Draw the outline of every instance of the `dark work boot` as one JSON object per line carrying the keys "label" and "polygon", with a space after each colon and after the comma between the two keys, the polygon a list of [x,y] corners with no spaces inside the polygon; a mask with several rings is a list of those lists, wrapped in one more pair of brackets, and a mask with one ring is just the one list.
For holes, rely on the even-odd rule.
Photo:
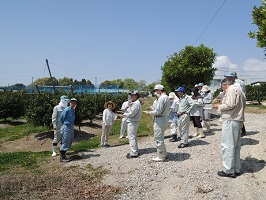
{"label": "dark work boot", "polygon": [[60,151],[60,162],[68,162],[71,160],[66,157],[66,151]]}
{"label": "dark work boot", "polygon": [[177,136],[178,135],[172,135],[172,138],[169,139],[170,142],[174,142],[178,141]]}

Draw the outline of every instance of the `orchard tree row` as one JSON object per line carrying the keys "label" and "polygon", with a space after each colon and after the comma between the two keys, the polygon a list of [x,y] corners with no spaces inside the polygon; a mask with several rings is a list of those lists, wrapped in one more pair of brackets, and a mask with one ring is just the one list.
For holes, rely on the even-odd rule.
{"label": "orchard tree row", "polygon": [[[4,92],[0,92],[0,101],[2,102],[0,105],[0,119],[7,120],[8,118],[17,119],[23,117],[25,117],[28,122],[34,125],[39,126],[39,125],[44,126],[51,127],[51,119],[53,107],[59,104],[61,94],[57,93],[56,94],[48,93],[34,94],[15,92],[6,91]],[[70,98],[74,97],[78,100],[78,104],[76,108],[76,117],[75,124],[80,126],[83,120],[91,120],[95,118],[95,116],[103,112],[104,108],[104,103],[110,100],[116,103],[115,111],[119,109],[124,101],[127,100],[127,93],[121,93],[114,95],[109,93],[87,94],[65,94]]]}

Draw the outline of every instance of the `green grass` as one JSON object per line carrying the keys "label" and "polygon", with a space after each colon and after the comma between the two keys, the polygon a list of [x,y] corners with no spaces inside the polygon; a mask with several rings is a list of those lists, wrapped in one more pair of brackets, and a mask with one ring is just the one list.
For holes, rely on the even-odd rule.
{"label": "green grass", "polygon": [[49,156],[50,158],[50,153],[49,151],[45,151],[43,152],[12,152],[0,153],[0,164],[1,162],[0,168],[0,172],[2,172],[8,170],[19,168],[30,169],[35,169],[39,167],[40,162],[44,162]]}
{"label": "green grass", "polygon": [[246,104],[247,107],[255,108],[262,109],[266,109],[266,106],[262,105],[256,105],[250,104]]}
{"label": "green grass", "polygon": [[82,140],[77,143],[72,145],[70,149],[70,150],[75,152],[86,151],[89,149],[93,149],[97,147],[99,147],[100,143],[100,139],[99,136],[94,136],[96,137],[91,138],[88,140]]}
{"label": "green grass", "polygon": [[47,127],[43,127],[39,126],[37,127],[30,124],[21,124],[23,125],[19,125],[12,127],[4,128],[0,128],[0,140],[1,138],[2,142],[7,141],[13,141],[24,137],[32,134],[33,133],[37,133],[45,131],[47,131]]}

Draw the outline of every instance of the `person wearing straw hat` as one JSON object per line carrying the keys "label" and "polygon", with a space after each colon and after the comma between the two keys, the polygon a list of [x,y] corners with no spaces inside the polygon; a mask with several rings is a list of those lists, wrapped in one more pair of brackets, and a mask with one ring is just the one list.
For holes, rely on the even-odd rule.
{"label": "person wearing straw hat", "polygon": [[170,92],[168,97],[169,97],[171,103],[170,104],[170,110],[168,123],[170,124],[170,128],[172,137],[168,140],[171,142],[175,142],[178,141],[177,136],[177,118],[176,113],[178,106],[178,101],[179,99],[174,92]]}
{"label": "person wearing straw hat", "polygon": [[104,104],[104,106],[105,110],[103,111],[102,122],[102,130],[101,143],[101,147],[104,148],[110,147],[109,143],[108,145],[109,136],[111,131],[112,125],[116,119],[117,118],[116,114],[112,111],[116,106],[112,101],[109,101]]}
{"label": "person wearing straw hat", "polygon": [[206,130],[209,134],[210,130],[210,112],[209,114],[208,109],[212,108],[211,103],[212,105],[212,95],[208,85],[204,85],[201,90],[203,99],[204,106],[203,109],[203,122],[202,120],[203,127],[206,127]]}
{"label": "person wearing straw hat", "polygon": [[139,100],[139,93],[136,91],[129,93],[131,98],[131,103],[130,101],[128,112],[123,114],[127,120],[127,133],[129,141],[130,146],[130,150],[131,152],[126,155],[126,158],[130,159],[132,158],[136,158],[139,156],[138,149],[137,136],[137,132],[140,120],[142,113],[142,106],[140,101]]}
{"label": "person wearing straw hat", "polygon": [[74,129],[75,113],[75,109],[77,105],[77,99],[73,98],[71,100],[70,98],[69,106],[63,110],[63,111],[60,118],[61,123],[63,124],[61,128],[61,138],[62,143],[60,149],[60,162],[68,162],[71,160],[67,158],[66,155],[67,150],[71,147],[72,142],[74,138]]}
{"label": "person wearing straw hat", "polygon": [[60,117],[63,111],[67,106],[69,101],[68,97],[65,95],[64,95],[60,97],[60,103],[53,108],[52,119],[53,128],[54,132],[54,138],[52,142],[52,156],[56,156],[57,145],[58,143],[61,139],[61,135],[60,130],[62,126],[62,124],[60,120]]}

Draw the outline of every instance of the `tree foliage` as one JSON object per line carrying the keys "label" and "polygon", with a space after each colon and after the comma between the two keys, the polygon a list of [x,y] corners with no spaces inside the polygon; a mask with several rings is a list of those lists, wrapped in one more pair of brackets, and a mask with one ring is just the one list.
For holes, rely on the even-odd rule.
{"label": "tree foliage", "polygon": [[[252,13],[253,22],[258,26],[258,31],[250,31],[249,33],[249,37],[257,40],[257,46],[262,48],[266,49],[266,3],[265,0],[262,4],[262,6],[258,7],[254,6]],[[264,51],[266,51],[265,49]],[[266,57],[266,54],[265,55]]]}
{"label": "tree foliage", "polygon": [[169,57],[165,64],[161,67],[162,71],[162,83],[167,91],[171,91],[175,90],[179,86],[183,86],[186,88],[192,88],[196,84],[202,82],[205,84],[210,84],[210,81],[213,79],[216,69],[212,67],[215,60],[217,54],[213,52],[213,49],[206,47],[202,44],[201,46],[195,47],[191,46],[187,46],[182,50],[178,53],[175,53]]}

